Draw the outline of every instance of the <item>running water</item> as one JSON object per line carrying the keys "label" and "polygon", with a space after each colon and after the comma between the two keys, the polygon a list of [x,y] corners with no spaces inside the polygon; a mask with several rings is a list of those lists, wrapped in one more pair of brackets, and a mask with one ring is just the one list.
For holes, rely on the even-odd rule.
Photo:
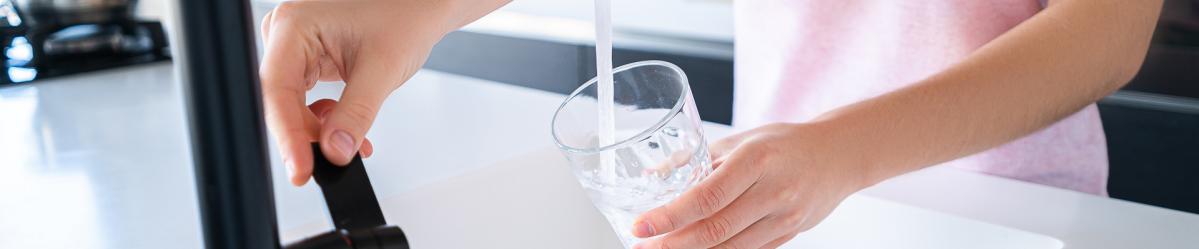
{"label": "running water", "polygon": [[[614,92],[611,55],[612,51],[611,0],[595,0],[595,21],[597,82],[598,86],[597,93],[599,105],[598,109],[599,119],[598,139],[599,147],[608,146],[615,143]],[[615,181],[615,154],[609,150],[601,153],[600,178],[609,182]]]}
{"label": "running water", "polygon": [[[606,217],[625,248],[630,248],[641,240],[631,235],[633,222],[639,214],[673,200],[685,190],[704,178],[711,170],[706,144],[701,133],[669,125],[658,128],[643,139],[631,140],[620,148],[602,150],[597,161],[583,162],[582,170],[576,171],[577,176],[599,211]],[[614,145],[617,137],[630,138],[638,136],[644,130],[632,129],[616,130],[616,109],[612,61],[611,0],[595,0],[596,71],[598,124],[594,139],[598,144],[597,148]],[[633,124],[653,123],[663,117],[671,117],[673,109],[661,109],[627,110],[622,108],[621,117],[622,122]],[[636,82],[651,84],[661,83],[665,86],[669,82]]]}

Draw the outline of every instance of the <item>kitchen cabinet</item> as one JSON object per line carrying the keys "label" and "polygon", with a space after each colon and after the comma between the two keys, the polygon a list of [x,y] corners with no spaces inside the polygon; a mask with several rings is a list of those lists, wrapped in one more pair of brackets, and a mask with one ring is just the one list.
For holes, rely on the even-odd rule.
{"label": "kitchen cabinet", "polygon": [[[524,38],[470,31],[459,31],[447,35],[433,50],[425,68],[502,82],[512,82],[517,85],[563,94],[571,93],[577,86],[595,77],[594,45],[552,41],[530,38]],[[730,57],[677,53],[665,53],[644,48],[623,47],[618,43],[613,50],[613,65],[617,66],[644,60],[662,60],[676,64],[686,72],[701,116],[706,121],[730,125],[732,119],[733,63]]]}
{"label": "kitchen cabinet", "polygon": [[1199,176],[1199,100],[1128,91],[1115,94],[1100,102],[1099,107],[1107,140],[1110,170],[1108,186],[1109,194],[1113,197],[1195,213],[1199,213],[1199,181],[1194,180]]}

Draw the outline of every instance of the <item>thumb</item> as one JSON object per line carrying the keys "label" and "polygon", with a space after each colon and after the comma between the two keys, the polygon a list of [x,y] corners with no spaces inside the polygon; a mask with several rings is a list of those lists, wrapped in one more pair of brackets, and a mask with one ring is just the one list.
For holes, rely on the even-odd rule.
{"label": "thumb", "polygon": [[327,115],[321,129],[321,151],[333,163],[337,165],[347,165],[358,151],[382,104],[386,98],[399,83],[393,81],[396,77],[388,76],[389,72],[382,70],[372,70],[371,65],[366,68],[359,67],[359,71],[347,78],[346,88],[343,92],[339,102]]}

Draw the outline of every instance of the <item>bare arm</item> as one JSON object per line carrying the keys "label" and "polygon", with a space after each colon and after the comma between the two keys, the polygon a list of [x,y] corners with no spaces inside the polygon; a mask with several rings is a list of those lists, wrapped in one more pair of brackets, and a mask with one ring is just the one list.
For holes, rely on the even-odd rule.
{"label": "bare arm", "polygon": [[450,4],[453,14],[449,20],[450,28],[447,32],[456,30],[486,15],[511,2],[513,0],[480,0],[476,1],[464,0],[455,0],[451,1],[443,1]]}
{"label": "bare arm", "polygon": [[909,87],[830,112],[817,119],[817,124],[828,127],[832,138],[850,142],[857,155],[863,156],[870,175],[867,180],[872,182],[981,151],[1013,140],[1048,126],[1095,102],[1126,84],[1138,71],[1143,60],[1162,4],[1162,0],[1058,0],[1051,2],[1046,9],[979,49],[959,64]]}
{"label": "bare arm", "polygon": [[959,63],[942,72],[902,89],[829,112],[810,123],[768,125],[734,135],[712,144],[709,148],[716,168],[710,176],[672,202],[642,214],[634,225],[633,234],[647,239],[640,248],[774,248],[818,224],[847,196],[867,186],[891,177],[987,149],[1042,129],[1111,93],[1126,83],[1138,70],[1145,54],[1163,0],[1057,0],[1041,12],[979,49]]}

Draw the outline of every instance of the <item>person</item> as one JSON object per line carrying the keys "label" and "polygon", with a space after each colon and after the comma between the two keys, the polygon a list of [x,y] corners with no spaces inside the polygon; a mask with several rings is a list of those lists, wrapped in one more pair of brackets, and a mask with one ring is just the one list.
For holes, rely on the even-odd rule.
{"label": "person", "polygon": [[[833,1],[735,0],[735,127],[753,128],[710,144],[715,170],[711,176],[670,203],[640,215],[631,233],[648,239],[637,248],[774,248],[820,222],[848,195],[886,179],[934,165],[951,165],[997,175],[1105,196],[1107,166],[1104,135],[1094,103],[1127,83],[1141,67],[1163,0],[1147,0]],[[419,70],[435,43],[447,34],[506,4],[508,0],[357,0],[353,1],[296,1],[280,3],[263,21],[262,32],[266,49],[260,73],[269,129],[275,134],[293,184],[304,185],[312,171],[310,141],[321,141],[320,152],[336,164],[346,164],[356,152],[369,157],[374,150],[365,135],[385,98]],[[318,81],[345,80],[346,87],[339,100],[321,100],[305,106],[305,93]]]}

